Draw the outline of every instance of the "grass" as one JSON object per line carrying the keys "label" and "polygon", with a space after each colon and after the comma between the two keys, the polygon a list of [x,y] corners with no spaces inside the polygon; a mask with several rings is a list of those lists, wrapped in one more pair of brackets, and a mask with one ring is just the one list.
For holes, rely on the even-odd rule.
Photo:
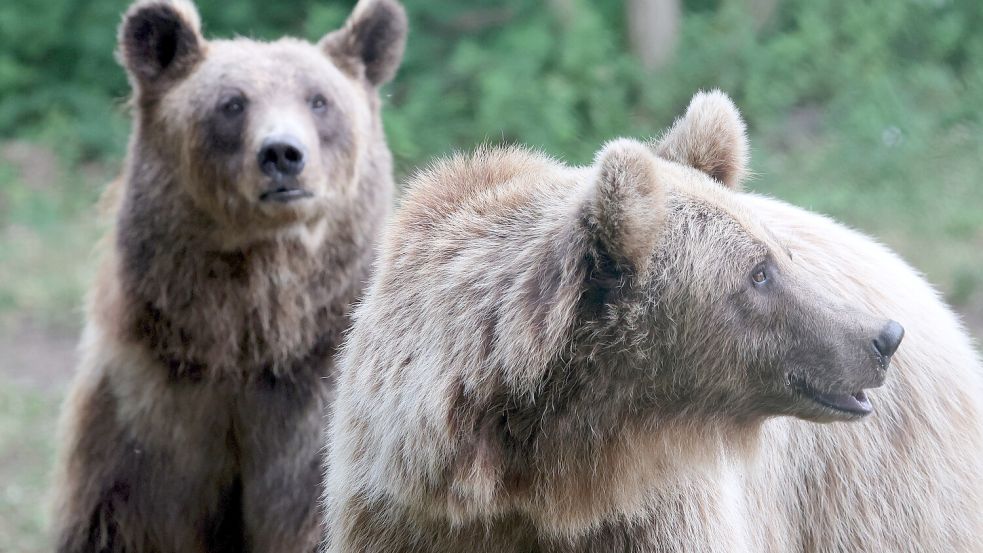
{"label": "grass", "polygon": [[79,302],[92,271],[94,246],[102,229],[101,219],[93,207],[110,172],[96,166],[64,167],[59,158],[43,147],[17,142],[4,148],[7,163],[0,165],[0,320],[25,314],[48,324],[77,326]]}
{"label": "grass", "polygon": [[[50,550],[47,540],[48,489],[55,449],[55,428],[62,394],[71,371],[71,357],[52,353],[47,346],[49,332],[61,336],[78,328],[81,315],[79,308],[84,289],[93,269],[93,246],[102,230],[92,208],[106,174],[91,167],[67,167],[46,148],[26,143],[7,144],[0,146],[0,294],[0,393],[0,551],[31,553]],[[25,341],[21,335],[28,320],[32,339]]]}
{"label": "grass", "polygon": [[55,447],[54,436],[59,401],[57,397],[18,385],[5,378],[0,378],[0,551],[31,553],[47,550],[47,494]]}

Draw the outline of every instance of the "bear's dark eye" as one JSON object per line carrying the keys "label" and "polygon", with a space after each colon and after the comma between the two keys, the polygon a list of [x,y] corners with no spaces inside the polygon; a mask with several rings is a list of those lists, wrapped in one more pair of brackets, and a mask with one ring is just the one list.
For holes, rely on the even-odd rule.
{"label": "bear's dark eye", "polygon": [[769,279],[764,268],[757,268],[751,277],[752,281],[756,284],[762,284],[764,283]]}
{"label": "bear's dark eye", "polygon": [[325,97],[321,94],[316,94],[311,98],[310,103],[312,110],[316,112],[323,112],[327,107],[327,101]]}
{"label": "bear's dark eye", "polygon": [[226,100],[221,103],[220,108],[223,113],[231,117],[240,115],[245,111],[246,103],[246,99],[242,96],[236,96]]}

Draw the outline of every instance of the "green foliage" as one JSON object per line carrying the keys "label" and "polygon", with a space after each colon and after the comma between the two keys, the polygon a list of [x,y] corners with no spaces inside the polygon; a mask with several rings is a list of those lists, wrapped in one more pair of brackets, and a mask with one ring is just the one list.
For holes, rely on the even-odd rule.
{"label": "green foliage", "polygon": [[[530,145],[575,163],[586,162],[603,141],[619,135],[647,136],[661,132],[697,89],[720,88],[732,95],[747,117],[755,149],[756,187],[884,235],[952,291],[952,299],[981,302],[983,260],[970,252],[983,241],[978,159],[983,148],[983,33],[983,3],[975,0],[779,0],[769,18],[750,13],[748,6],[769,4],[744,0],[686,0],[679,41],[672,63],[651,75],[642,71],[628,51],[622,2],[579,0],[405,0],[412,23],[406,59],[396,81],[385,88],[385,125],[400,177],[437,155],[483,143],[515,142]],[[128,0],[6,0],[0,8],[0,139],[26,138],[56,149],[68,170],[92,160],[119,160],[129,128],[124,106],[129,91],[124,72],[113,59],[116,28]],[[351,0],[243,0],[234,2],[199,2],[206,33],[209,37],[249,36],[269,40],[288,33],[314,40],[340,25],[355,3]],[[20,178],[0,178],[0,211],[7,187],[8,213],[21,207]],[[45,199],[66,222],[73,204],[55,195]],[[925,241],[953,245],[930,256],[912,245]],[[21,227],[39,233],[43,223]],[[0,294],[0,304],[13,300]]]}
{"label": "green foliage", "polygon": [[620,30],[588,1],[567,1],[564,8],[549,8],[550,4],[511,0],[461,3],[453,0],[431,0],[413,6],[413,44],[394,87],[386,122],[392,147],[402,168],[409,168],[436,154],[485,142],[519,142],[579,161],[588,158],[601,140],[634,131],[632,116],[644,78],[624,51]]}
{"label": "green foliage", "polygon": [[[803,105],[821,107],[824,125],[854,139],[878,142],[885,128],[894,127],[910,142],[958,122],[980,123],[978,106],[983,98],[983,36],[973,31],[983,25],[983,4],[973,0],[781,1],[775,14],[758,31],[743,2],[736,0],[690,0],[675,61],[656,75],[644,75],[626,52],[621,7],[619,2],[503,0],[419,0],[407,2],[412,21],[410,47],[399,79],[391,86],[386,125],[401,168],[410,169],[433,155],[483,142],[522,142],[583,162],[602,140],[618,135],[652,133],[663,127],[697,88],[719,87],[734,95],[754,127],[775,124]],[[127,130],[122,104],[128,92],[124,71],[113,61],[116,27],[127,2],[116,0],[12,0],[0,8],[0,136],[40,136],[58,144],[66,155],[85,159],[120,155]],[[286,1],[201,2],[202,17],[209,36],[246,35],[268,40],[287,33],[315,39],[340,24],[355,2]]]}
{"label": "green foliage", "polygon": [[[53,325],[73,327],[78,322],[81,295],[94,269],[92,262],[96,241],[106,225],[92,209],[99,195],[99,190],[109,177],[106,173],[86,167],[71,174],[61,168],[58,160],[42,149],[21,144],[21,148],[28,154],[22,162],[11,166],[0,166],[0,315],[11,313],[25,315]],[[27,169],[32,163],[49,166],[42,171]],[[8,156],[10,148],[6,148],[0,154]],[[0,317],[0,335],[4,332]]]}

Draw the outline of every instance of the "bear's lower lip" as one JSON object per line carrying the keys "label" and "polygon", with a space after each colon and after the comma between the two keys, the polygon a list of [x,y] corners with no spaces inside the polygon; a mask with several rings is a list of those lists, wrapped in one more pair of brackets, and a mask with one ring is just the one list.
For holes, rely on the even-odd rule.
{"label": "bear's lower lip", "polygon": [[311,197],[314,195],[310,192],[301,188],[289,187],[279,187],[263,192],[260,196],[260,201],[271,201],[281,203],[286,203],[297,200]]}
{"label": "bear's lower lip", "polygon": [[872,405],[864,390],[852,393],[830,392],[821,392],[815,389],[803,382],[800,381],[795,383],[795,388],[803,395],[815,402],[825,407],[838,411],[862,417],[870,414],[873,410]]}

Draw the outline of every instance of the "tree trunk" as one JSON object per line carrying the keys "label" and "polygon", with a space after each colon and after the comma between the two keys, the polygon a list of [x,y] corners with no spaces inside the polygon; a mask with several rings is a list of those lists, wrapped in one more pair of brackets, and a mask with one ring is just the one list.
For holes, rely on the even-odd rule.
{"label": "tree trunk", "polygon": [[630,42],[632,51],[646,69],[654,70],[664,66],[672,59],[678,39],[681,21],[681,11],[680,0],[626,0],[626,15]]}
{"label": "tree trunk", "polygon": [[759,31],[765,26],[775,13],[779,4],[779,0],[745,0],[745,4],[751,15],[755,26],[755,31]]}

